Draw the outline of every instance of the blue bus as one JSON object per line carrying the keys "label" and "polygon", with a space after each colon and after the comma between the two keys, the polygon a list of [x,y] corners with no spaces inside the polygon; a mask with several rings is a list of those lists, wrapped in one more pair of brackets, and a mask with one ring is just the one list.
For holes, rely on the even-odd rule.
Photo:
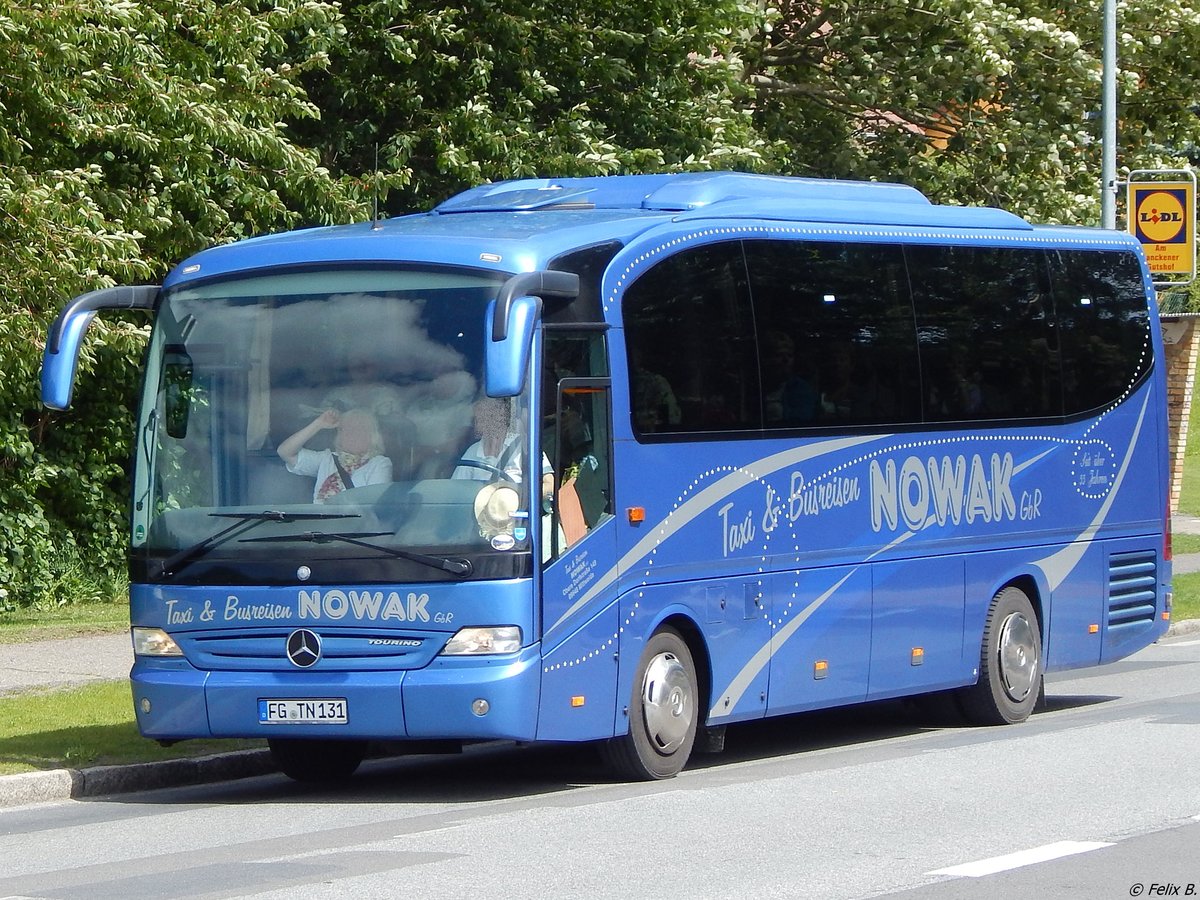
{"label": "blue bus", "polygon": [[147,309],[155,316],[136,423],[130,550],[133,700],[141,733],[163,742],[212,737],[266,738],[283,772],[304,781],[352,774],[372,741],[452,744],[490,740],[596,742],[623,776],[649,780],[676,775],[696,748],[719,749],[726,724],[886,698],[946,691],[973,723],[1019,723],[1043,697],[1043,673],[1115,661],[1151,643],[1167,629],[1171,604],[1164,362],[1150,278],[1136,242],[1121,232],[1033,225],[1002,210],[937,206],[909,186],[716,173],[510,181],[473,188],[420,215],[268,236],[208,249],[181,263],[160,285],[112,288],[80,296],[62,310],[48,337],[41,388],[48,407],[69,406],[79,345],[97,309]]}

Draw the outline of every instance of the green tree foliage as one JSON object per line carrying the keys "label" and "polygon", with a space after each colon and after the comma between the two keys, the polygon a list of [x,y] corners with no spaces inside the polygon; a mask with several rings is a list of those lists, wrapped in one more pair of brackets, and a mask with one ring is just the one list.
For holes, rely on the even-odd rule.
{"label": "green tree foliage", "polygon": [[[423,208],[461,188],[498,178],[720,168],[905,181],[940,201],[1000,205],[1038,221],[1098,222],[1101,0],[1065,4],[1039,0],[644,0],[462,0],[28,0],[12,0],[0,9],[0,585],[11,603],[60,599],[66,578],[102,586],[121,569],[128,446],[137,354],[146,334],[139,320],[97,319],[83,359],[73,412],[42,412],[36,395],[41,343],[50,318],[69,296],[104,285],[158,280],[170,265],[205,245],[292,226],[362,217],[364,187],[373,183],[391,211]],[[1120,166],[1176,165],[1199,145],[1200,9],[1178,0],[1124,0],[1121,6]]]}
{"label": "green tree foliage", "polygon": [[[762,136],[790,147],[784,167],[793,173],[906,181],[944,202],[997,205],[1042,221],[1088,224],[1099,223],[1102,0],[1066,4],[1023,0],[874,0],[868,3],[782,0],[763,10],[764,28],[747,36],[743,50],[747,81],[757,89],[756,122]],[[1119,51],[1120,165],[1131,168],[1178,163],[1185,148],[1197,144],[1200,122],[1194,111],[1200,78],[1200,58],[1189,49],[1200,45],[1200,9],[1177,1],[1130,0],[1121,4]]]}
{"label": "green tree foliage", "polygon": [[753,133],[749,109],[750,92],[740,76],[734,39],[754,28],[758,14],[736,0],[653,0],[636,4],[582,0],[472,0],[454,5],[430,0],[347,0],[343,5],[347,34],[331,52],[331,66],[305,77],[311,99],[322,109],[322,123],[301,124],[301,141],[320,150],[327,168],[365,174],[381,170],[380,191],[392,191],[390,209],[418,208],[482,181],[518,177],[718,168],[756,169],[766,165],[764,145]]}
{"label": "green tree foliage", "polygon": [[336,8],[313,0],[153,0],[21,0],[0,10],[0,376],[0,593],[0,605],[60,601],[109,591],[122,574],[131,406],[136,395],[136,363],[146,333],[139,322],[97,318],[82,359],[74,409],[64,414],[42,411],[37,394],[41,347],[51,317],[69,297],[107,284],[157,281],[172,262],[208,244],[301,224],[362,216],[352,186],[332,178],[313,153],[288,140],[282,123],[316,116],[297,79],[325,63],[328,48],[341,32]]}

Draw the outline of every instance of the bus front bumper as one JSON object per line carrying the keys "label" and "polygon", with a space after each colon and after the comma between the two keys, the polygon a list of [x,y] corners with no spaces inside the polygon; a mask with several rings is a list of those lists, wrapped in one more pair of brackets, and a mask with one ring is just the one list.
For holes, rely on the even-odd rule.
{"label": "bus front bumper", "polygon": [[[145,737],[160,740],[180,740],[196,738],[264,738],[287,737],[398,740],[409,739],[534,740],[537,730],[541,660],[538,646],[533,646],[511,655],[486,657],[439,657],[423,669],[406,671],[307,672],[201,671],[181,661],[162,662],[138,658],[130,675],[138,728]],[[344,701],[344,721],[267,722],[264,701]]]}

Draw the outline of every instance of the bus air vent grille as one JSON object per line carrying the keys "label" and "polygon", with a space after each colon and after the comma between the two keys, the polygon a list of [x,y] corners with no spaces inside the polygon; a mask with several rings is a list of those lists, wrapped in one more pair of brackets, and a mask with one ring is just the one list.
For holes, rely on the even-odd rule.
{"label": "bus air vent grille", "polygon": [[1139,631],[1152,627],[1156,620],[1156,606],[1158,575],[1157,568],[1157,554],[1152,550],[1114,554],[1110,557],[1107,617],[1107,632],[1110,640],[1122,641]]}
{"label": "bus air vent grille", "polygon": [[[308,671],[368,671],[417,669],[427,665],[445,644],[447,635],[402,631],[306,626],[320,637],[320,660]],[[198,668],[211,671],[298,671],[286,656],[286,641],[296,627],[283,627],[174,634],[190,663]]]}

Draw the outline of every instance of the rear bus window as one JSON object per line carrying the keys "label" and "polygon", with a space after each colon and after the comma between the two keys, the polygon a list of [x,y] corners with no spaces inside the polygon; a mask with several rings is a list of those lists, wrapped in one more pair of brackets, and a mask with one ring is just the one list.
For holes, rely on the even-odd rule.
{"label": "rear bus window", "polygon": [[1098,410],[1115,403],[1137,384],[1151,367],[1152,355],[1147,300],[1140,267],[1134,254],[1119,252],[1055,251],[1050,256],[1060,330],[1067,410],[1067,415],[1077,415]]}

